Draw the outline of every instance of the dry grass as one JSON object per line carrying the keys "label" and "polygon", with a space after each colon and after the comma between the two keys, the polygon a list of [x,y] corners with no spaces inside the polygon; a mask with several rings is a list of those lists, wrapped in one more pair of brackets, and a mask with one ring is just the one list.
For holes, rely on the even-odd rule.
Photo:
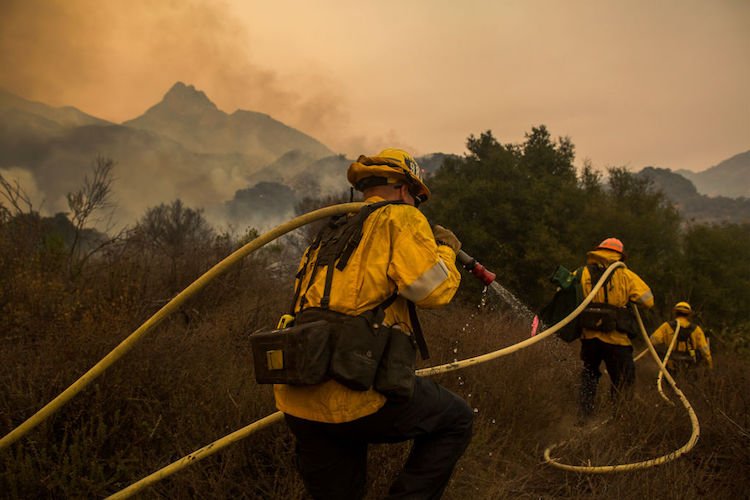
{"label": "dry grass", "polygon": [[[551,339],[520,352],[480,366],[440,376],[440,382],[464,397],[476,410],[474,439],[458,466],[445,499],[562,498],[728,498],[745,496],[750,486],[750,405],[748,360],[730,352],[717,352],[717,368],[710,376],[685,381],[680,385],[694,406],[702,426],[701,440],[690,454],[674,462],[643,471],[597,476],[562,472],[543,463],[542,452],[549,443],[573,439],[554,453],[569,463],[611,464],[646,459],[681,447],[691,432],[685,410],[663,404],[655,389],[656,371],[647,361],[639,366],[637,396],[623,418],[593,431],[573,428],[578,372],[577,346]],[[97,498],[111,494],[164,465],[275,410],[269,389],[253,382],[247,333],[272,325],[288,303],[290,272],[274,279],[260,264],[251,263],[217,281],[162,325],[103,376],[42,425],[0,454],[0,496],[11,498]],[[88,270],[84,282],[75,287],[31,272],[26,282],[16,282],[15,301],[28,300],[2,333],[3,346],[0,359],[0,433],[6,434],[74,381],[170,297],[158,263],[120,258]],[[145,490],[143,498],[305,498],[302,485],[292,466],[292,439],[283,424],[263,431]],[[468,357],[517,342],[527,336],[527,325],[512,321],[493,305],[479,310],[475,304],[456,304],[442,310],[424,312],[423,319],[435,364]],[[381,498],[409,450],[407,445],[372,447],[369,498]],[[189,283],[206,265],[199,262],[179,276],[181,285]],[[605,376],[600,387],[602,415],[607,415]]]}

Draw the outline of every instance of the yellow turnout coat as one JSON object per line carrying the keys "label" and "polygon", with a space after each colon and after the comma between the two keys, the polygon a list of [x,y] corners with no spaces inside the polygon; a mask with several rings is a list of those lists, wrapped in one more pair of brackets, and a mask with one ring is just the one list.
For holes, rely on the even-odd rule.
{"label": "yellow turnout coat", "polygon": [[[424,308],[435,308],[447,304],[453,297],[460,283],[460,274],[455,264],[456,255],[450,247],[436,244],[432,230],[425,216],[415,207],[402,204],[390,204],[376,210],[364,221],[362,241],[353,253],[344,269],[334,271],[330,301],[330,309],[350,315],[358,315],[375,308],[398,290],[399,296],[385,312],[385,325],[400,325],[403,330],[413,332],[407,306],[407,299]],[[335,423],[347,422],[374,413],[385,404],[386,397],[371,389],[367,391],[353,391],[332,379],[317,385],[308,386],[274,385],[274,391],[277,409],[297,417],[320,422]],[[311,270],[317,253],[317,248],[310,257],[307,271],[302,278],[301,294],[306,296],[306,308],[319,306],[323,294],[326,271],[325,267],[318,268],[313,284],[308,287],[312,274]],[[370,197],[365,202],[372,203],[384,200],[379,197]],[[300,270],[307,260],[303,255]],[[300,307],[298,298],[295,313]]]}
{"label": "yellow turnout coat", "polygon": [[[699,351],[705,360],[706,364],[711,368],[713,364],[709,345],[704,332],[699,325],[695,325],[695,328],[689,337],[688,342],[682,342],[678,339],[674,348],[673,352],[688,355],[695,361],[695,351]],[[656,345],[662,344],[666,346],[670,346],[675,332],[669,322],[664,322],[651,336],[651,342]],[[676,320],[680,325],[681,330],[690,326],[691,323],[687,317],[677,317]]]}
{"label": "yellow turnout coat", "polygon": [[[608,304],[620,307],[626,307],[630,301],[646,308],[651,308],[654,304],[653,294],[648,286],[636,273],[627,268],[619,268],[612,274],[607,286]],[[606,343],[627,346],[632,344],[626,333],[617,331],[605,332],[583,329],[581,338],[586,339],[597,338]],[[617,252],[610,250],[602,249],[588,252],[587,257],[587,264],[597,264],[606,267],[621,259],[621,255]],[[583,296],[587,296],[591,292],[593,285],[588,268],[584,268],[581,279]],[[597,293],[592,302],[605,302],[604,286]]]}

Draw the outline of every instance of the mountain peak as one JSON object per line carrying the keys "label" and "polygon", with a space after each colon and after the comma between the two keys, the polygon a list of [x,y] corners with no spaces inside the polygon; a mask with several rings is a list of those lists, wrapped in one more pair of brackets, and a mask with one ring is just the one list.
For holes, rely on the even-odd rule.
{"label": "mountain peak", "polygon": [[188,85],[178,81],[170,89],[166,94],[159,105],[176,112],[180,114],[190,114],[207,110],[208,109],[213,110],[217,109],[216,105],[210,101],[204,92],[196,89],[193,85]]}

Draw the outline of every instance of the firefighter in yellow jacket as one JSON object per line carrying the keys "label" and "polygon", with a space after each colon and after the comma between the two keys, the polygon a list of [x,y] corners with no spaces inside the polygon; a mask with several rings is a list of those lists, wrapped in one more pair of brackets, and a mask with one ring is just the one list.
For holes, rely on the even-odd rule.
{"label": "firefighter in yellow jacket", "polygon": [[670,354],[667,366],[671,370],[679,370],[691,366],[696,366],[700,363],[704,363],[710,368],[714,367],[709,344],[705,334],[701,327],[690,321],[692,314],[692,308],[688,302],[682,301],[676,304],[673,309],[675,319],[662,324],[650,337],[653,344],[663,346],[660,350],[666,353],[673,340],[677,324],[680,326],[676,342]]}
{"label": "firefighter in yellow jacket", "polygon": [[[470,441],[473,413],[464,400],[431,380],[416,377],[412,396],[407,400],[392,400],[375,390],[353,390],[333,379],[312,386],[276,385],[274,389],[277,408],[283,412],[288,426],[296,438],[296,464],[308,492],[316,499],[353,499],[364,497],[368,444],[413,441],[411,452],[402,470],[390,487],[389,498],[440,498],[455,465]],[[364,220],[361,239],[343,269],[335,269],[326,295],[327,268],[316,272],[307,272],[319,249],[309,248],[302,260],[295,288],[301,291],[295,299],[294,310],[320,307],[323,302],[331,311],[355,316],[377,308],[392,296],[396,298],[385,308],[384,325],[395,326],[410,334],[417,329],[408,302],[425,309],[445,306],[453,297],[460,283],[460,275],[454,263],[461,244],[452,232],[439,226],[431,228],[426,218],[416,207],[431,195],[422,178],[422,170],[409,154],[399,149],[387,149],[372,157],[362,156],[347,169],[349,183],[363,193],[366,203],[397,202],[379,207]]]}
{"label": "firefighter in yellow jacket", "polygon": [[[628,268],[618,268],[610,276],[589,305],[579,317],[579,324],[582,328],[581,339],[581,358],[583,362],[580,391],[580,416],[583,421],[593,414],[598,381],[601,376],[600,365],[604,361],[611,381],[611,395],[616,403],[620,395],[629,393],[635,381],[635,371],[631,338],[638,334],[637,325],[629,307],[630,302],[646,308],[653,307],[654,302],[651,290],[637,274]],[[625,259],[624,245],[618,238],[607,238],[587,254],[587,262],[581,277],[582,291],[584,296],[588,295],[607,267],[613,263]]]}

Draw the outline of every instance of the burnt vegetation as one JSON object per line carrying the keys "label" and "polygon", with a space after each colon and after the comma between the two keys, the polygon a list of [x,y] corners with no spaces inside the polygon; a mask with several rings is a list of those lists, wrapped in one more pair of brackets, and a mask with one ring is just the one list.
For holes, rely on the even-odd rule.
{"label": "burnt vegetation", "polygon": [[[553,454],[567,463],[605,465],[645,460],[678,449],[690,436],[690,424],[684,409],[667,405],[656,392],[656,366],[648,359],[639,360],[636,399],[618,419],[596,429],[574,428],[579,371],[577,346],[551,338],[522,351],[482,365],[438,376],[441,382],[465,398],[475,410],[474,438],[458,466],[444,498],[729,498],[747,493],[750,464],[750,386],[748,305],[750,301],[750,226],[733,224],[703,225],[685,222],[659,190],[623,169],[611,169],[605,179],[589,167],[578,173],[573,166],[574,146],[567,138],[553,140],[544,126],[532,130],[522,144],[502,144],[488,132],[469,139],[466,157],[446,157],[429,181],[435,197],[424,207],[429,218],[455,230],[467,250],[498,274],[499,281],[535,310],[554,292],[546,279],[558,263],[573,268],[580,264],[586,251],[605,236],[617,235],[625,241],[631,266],[652,286],[659,304],[646,318],[651,330],[665,319],[676,300],[689,300],[699,312],[698,320],[710,334],[716,367],[712,373],[697,372],[677,381],[696,410],[702,430],[697,448],[676,461],[641,471],[604,475],[567,474],[545,464],[541,455],[548,444],[570,440]],[[254,383],[248,334],[274,325],[288,305],[297,260],[309,231],[301,232],[258,251],[212,283],[144,338],[131,352],[53,416],[0,454],[0,496],[11,498],[97,498],[112,494],[150,473],[219,438],[274,411],[271,389]],[[61,392],[187,285],[258,233],[225,233],[209,226],[200,210],[173,200],[147,210],[133,227],[113,237],[92,229],[92,219],[106,213],[113,163],[101,158],[81,189],[69,196],[70,213],[43,218],[14,181],[0,178],[0,342],[0,434],[5,435]],[[144,490],[142,498],[304,498],[304,489],[292,463],[293,439],[282,424],[266,429]],[[447,308],[421,314],[435,365],[513,345],[529,335],[528,317],[520,316],[467,277],[458,298]],[[409,450],[407,444],[372,447],[369,498],[381,498]],[[296,208],[302,212],[343,198],[307,199]],[[599,390],[601,417],[610,415],[606,390]]]}

